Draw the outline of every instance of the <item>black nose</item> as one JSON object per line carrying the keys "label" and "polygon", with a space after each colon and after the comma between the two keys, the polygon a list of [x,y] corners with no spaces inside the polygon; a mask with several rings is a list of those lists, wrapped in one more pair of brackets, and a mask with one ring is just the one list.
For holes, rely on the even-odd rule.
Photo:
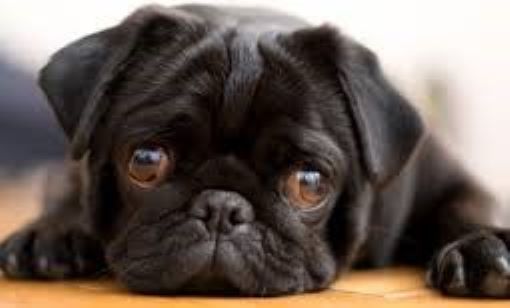
{"label": "black nose", "polygon": [[204,221],[210,232],[214,232],[229,233],[235,228],[253,221],[254,215],[252,207],[248,201],[241,195],[233,191],[213,190],[205,190],[198,195],[194,200],[190,208],[190,215]]}

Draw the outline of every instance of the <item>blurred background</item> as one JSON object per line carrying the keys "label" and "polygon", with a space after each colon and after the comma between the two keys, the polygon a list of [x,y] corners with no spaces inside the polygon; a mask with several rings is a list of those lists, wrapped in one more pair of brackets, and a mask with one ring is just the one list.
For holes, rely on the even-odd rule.
{"label": "blurred background", "polygon": [[[510,155],[510,1],[498,0],[431,0],[427,1],[415,0],[370,1],[366,0],[305,1],[291,0],[217,1],[193,1],[197,3],[213,3],[271,7],[304,17],[314,24],[329,23],[337,26],[378,53],[387,73],[399,89],[419,107],[430,125],[470,171],[483,180],[489,189],[500,194],[510,195],[510,164],[507,160]],[[92,0],[84,1],[38,1],[2,0],[0,4],[0,172],[6,180],[18,175],[30,173],[46,162],[63,158],[66,141],[36,84],[37,72],[53,52],[70,42],[87,34],[115,24],[140,5],[152,2],[137,0],[111,1]],[[158,1],[170,5],[182,3],[186,1]]]}

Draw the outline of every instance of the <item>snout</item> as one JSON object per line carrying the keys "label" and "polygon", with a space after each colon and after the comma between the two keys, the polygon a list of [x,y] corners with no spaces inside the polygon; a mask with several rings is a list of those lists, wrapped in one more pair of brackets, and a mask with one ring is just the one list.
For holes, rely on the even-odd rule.
{"label": "snout", "polygon": [[[268,210],[278,205],[254,203],[247,197],[235,191],[207,188],[188,198],[179,209],[172,212],[165,212],[162,205],[160,216],[151,211],[150,220],[145,216],[139,214],[140,219],[133,218],[126,226],[125,231],[107,248],[107,260],[114,273],[121,282],[130,289],[137,292],[155,294],[195,293],[206,294],[217,291],[222,294],[230,294],[263,296],[290,294],[322,288],[333,279],[335,272],[334,262],[321,240],[310,233],[300,239],[289,241],[290,236],[282,236],[276,224],[298,224],[296,220],[277,219]],[[300,226],[292,225],[290,229],[299,231]]]}
{"label": "snout", "polygon": [[203,222],[211,234],[229,234],[237,230],[241,230],[254,220],[254,213],[251,203],[238,193],[233,191],[215,190],[206,190],[199,194],[193,201],[190,207],[189,216],[195,218]]}

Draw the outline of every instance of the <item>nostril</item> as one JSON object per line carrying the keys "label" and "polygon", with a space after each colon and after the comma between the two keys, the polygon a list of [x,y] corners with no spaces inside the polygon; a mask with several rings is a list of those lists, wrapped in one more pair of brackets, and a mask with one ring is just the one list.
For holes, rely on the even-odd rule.
{"label": "nostril", "polygon": [[246,208],[237,208],[232,211],[232,212],[229,220],[232,225],[247,223],[253,220],[253,213],[250,209]]}
{"label": "nostril", "polygon": [[243,223],[243,220],[241,214],[239,210],[233,210],[226,218],[227,221],[226,221],[230,227],[236,226],[237,225]]}
{"label": "nostril", "polygon": [[244,222],[243,215],[240,210],[234,210],[232,214],[230,216],[229,222],[233,225],[239,224]]}
{"label": "nostril", "polygon": [[225,208],[222,214],[220,226],[222,228],[219,230],[223,233],[229,233],[236,227],[246,222],[240,210],[236,208]]}

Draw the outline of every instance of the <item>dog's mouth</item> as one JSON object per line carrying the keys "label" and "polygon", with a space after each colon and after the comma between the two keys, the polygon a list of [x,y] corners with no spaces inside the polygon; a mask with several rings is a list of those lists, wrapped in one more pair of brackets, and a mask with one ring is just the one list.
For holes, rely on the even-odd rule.
{"label": "dog's mouth", "polygon": [[246,267],[243,254],[234,242],[255,244],[261,240],[253,234],[259,234],[253,231],[242,234],[231,234],[227,236],[219,234],[211,234],[199,220],[189,220],[174,227],[169,235],[156,234],[158,229],[154,226],[150,228],[138,227],[135,232],[131,232],[129,237],[113,243],[107,256],[108,261],[115,275],[130,289],[137,292],[152,294],[169,294],[238,295],[243,293],[238,284],[231,278],[246,275],[238,270]]}
{"label": "dog's mouth", "polygon": [[[203,253],[209,255],[208,260],[204,265],[202,269],[174,292],[174,293],[196,295],[205,295],[237,296],[246,293],[232,279],[232,275],[231,271],[239,264],[244,263],[243,257],[237,249],[233,245],[229,239],[220,238],[209,242],[207,246],[211,247],[208,252]],[[244,275],[241,273],[235,273],[235,275]]]}
{"label": "dog's mouth", "polygon": [[155,234],[155,226],[145,227],[138,232],[129,232],[129,237],[113,242],[107,254],[109,264],[117,278],[132,291],[147,294],[166,294],[173,295],[192,294],[196,295],[269,296],[300,293],[306,291],[324,288],[334,277],[335,273],[334,261],[323,253],[319,244],[306,248],[284,239],[262,225],[254,223],[241,232],[227,235],[212,236],[202,224],[195,220],[189,220],[160,234]]}

